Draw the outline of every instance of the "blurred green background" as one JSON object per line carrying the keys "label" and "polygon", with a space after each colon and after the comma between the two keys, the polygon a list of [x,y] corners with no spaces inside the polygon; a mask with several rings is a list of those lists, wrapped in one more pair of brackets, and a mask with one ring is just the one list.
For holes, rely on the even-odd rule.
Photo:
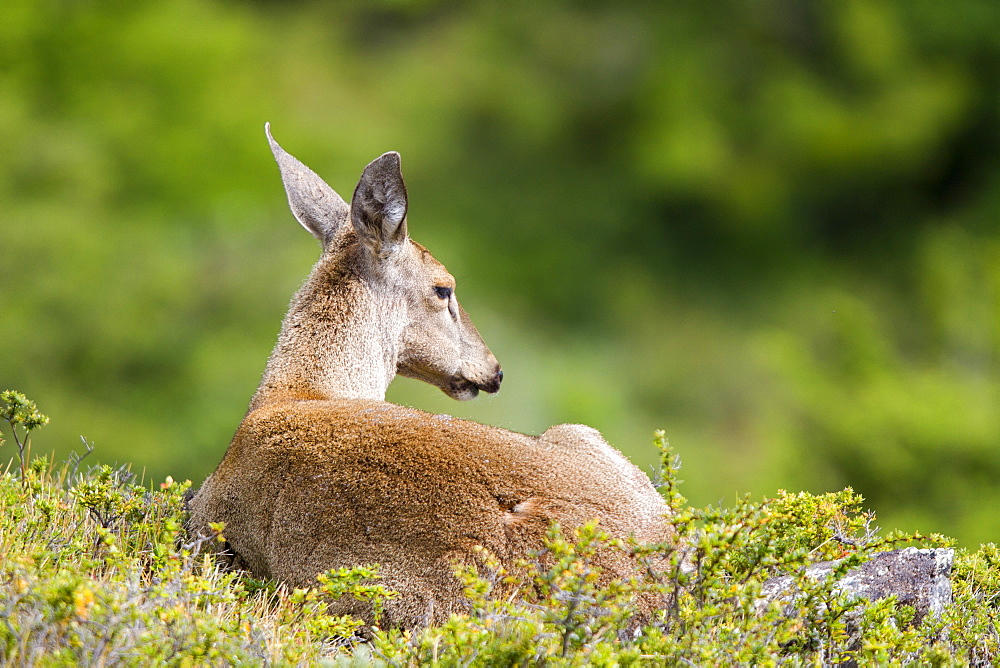
{"label": "blurred green background", "polygon": [[203,478],[217,465],[258,381],[290,296],[318,257],[319,246],[292,219],[262,129],[267,120],[281,143],[348,197],[364,164],[387,149],[400,150],[410,192],[410,231],[455,273],[463,302],[505,368],[501,394],[460,405],[429,386],[397,379],[389,399],[531,433],[560,422],[590,423],[646,470],[655,462],[651,432],[663,427],[683,460],[684,491],[694,503],[731,502],[738,494],[770,495],[780,488],[818,493],[850,485],[866,497],[883,527],[955,535],[965,546],[1000,539],[1000,3],[987,2],[483,3],[432,2],[374,5],[316,2],[5,0],[0,15],[0,386],[25,391],[54,421],[35,437],[36,452],[81,450],[81,433],[97,446],[88,462],[129,462],[149,478]]}

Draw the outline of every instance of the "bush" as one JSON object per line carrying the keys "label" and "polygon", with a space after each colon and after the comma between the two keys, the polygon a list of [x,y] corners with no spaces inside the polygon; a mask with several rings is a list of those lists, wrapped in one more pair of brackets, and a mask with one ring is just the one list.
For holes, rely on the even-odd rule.
{"label": "bush", "polygon": [[[836,591],[832,580],[812,581],[803,574],[805,565],[833,558],[842,559],[835,572],[842,573],[877,552],[906,543],[944,546],[947,538],[878,534],[858,495],[849,490],[820,496],[783,493],[761,502],[742,501],[731,508],[693,509],[677,491],[677,462],[661,434],[657,435],[664,465],[663,490],[675,512],[672,522],[681,540],[675,544],[648,546],[617,543],[647,566],[646,578],[601,588],[591,556],[611,540],[593,523],[567,535],[552,526],[542,556],[505,569],[490,554],[483,554],[484,570],[458,569],[469,599],[469,610],[436,627],[415,631],[369,629],[361,643],[359,621],[327,614],[327,602],[344,594],[374,600],[393,595],[379,585],[377,567],[342,569],[321,575],[315,588],[292,590],[239,573],[223,573],[205,548],[207,542],[223,540],[221,525],[212,536],[192,538],[184,535],[184,498],[191,485],[170,480],[146,488],[126,468],[98,467],[80,473],[78,460],[55,469],[43,458],[0,474],[0,654],[8,664],[301,663],[421,665],[573,665],[803,663],[855,661],[988,664],[1000,660],[1000,550],[993,544],[958,554],[953,575],[954,601],[941,616],[930,615],[912,625],[913,611],[888,599],[872,602],[848,599]],[[18,421],[16,416],[42,416],[21,394],[3,393],[1,409],[19,444],[44,420]],[[762,604],[762,583],[779,574],[791,574],[802,593],[791,602]],[[653,620],[633,620],[630,602],[638,595],[660,597],[662,609]],[[518,595],[497,596],[514,584]]]}

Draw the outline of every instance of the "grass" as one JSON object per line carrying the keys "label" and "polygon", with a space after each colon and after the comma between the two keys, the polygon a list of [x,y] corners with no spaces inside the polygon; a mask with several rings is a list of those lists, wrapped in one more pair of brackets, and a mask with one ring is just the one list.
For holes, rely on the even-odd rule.
{"label": "grass", "polygon": [[[360,566],[323,574],[314,588],[293,590],[240,573],[222,572],[204,547],[223,536],[224,526],[208,537],[189,537],[184,530],[184,497],[191,483],[140,484],[127,468],[95,467],[84,471],[79,457],[55,468],[45,456],[28,460],[31,432],[47,420],[22,394],[0,393],[0,410],[18,449],[0,479],[0,662],[5,665],[190,665],[240,663],[256,665],[523,665],[826,664],[852,660],[878,663],[989,664],[1000,661],[1000,551],[992,544],[957,554],[953,576],[954,602],[941,616],[928,616],[918,625],[911,624],[912,611],[890,599],[873,602],[850,600],[836,592],[831,581],[811,582],[802,573],[807,563],[843,558],[842,572],[876,552],[907,544],[945,546],[947,538],[880,534],[852,490],[822,495],[782,493],[760,502],[743,501],[730,508],[691,509],[677,490],[676,463],[662,434],[656,437],[665,463],[661,489],[675,511],[672,521],[683,541],[678,545],[644,546],[617,544],[649,565],[645,579],[600,588],[590,556],[609,541],[595,523],[565,535],[554,526],[539,558],[505,566],[486,554],[484,571],[458,570],[469,599],[469,610],[440,626],[413,632],[373,628],[359,640],[360,621],[328,614],[327,602],[342,595],[379,599],[392,594],[378,585],[377,566]],[[762,582],[778,574],[793,574],[804,594],[791,603],[759,605]],[[638,595],[659,597],[661,612],[636,633],[629,603]],[[514,596],[495,596],[498,581],[516,585]]]}

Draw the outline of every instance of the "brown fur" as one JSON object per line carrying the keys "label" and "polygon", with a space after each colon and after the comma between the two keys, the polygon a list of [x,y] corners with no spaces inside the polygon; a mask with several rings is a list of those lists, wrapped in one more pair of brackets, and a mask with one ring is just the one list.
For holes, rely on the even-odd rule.
{"label": "brown fur", "polygon": [[[293,300],[258,391],[222,462],[191,501],[190,530],[205,533],[210,522],[223,522],[234,562],[258,575],[296,586],[313,584],[318,573],[341,566],[380,563],[385,586],[400,593],[387,603],[382,625],[409,628],[441,621],[465,607],[461,586],[452,573],[456,564],[478,562],[480,545],[508,565],[540,548],[551,521],[569,531],[595,518],[611,536],[657,542],[670,538],[663,516],[668,509],[647,478],[588,426],[559,425],[536,437],[384,402],[384,390],[397,371],[433,383],[455,398],[471,398],[478,390],[497,391],[502,377],[498,365],[453,295],[443,298],[439,288],[454,288],[454,280],[430,254],[406,236],[405,193],[395,153],[382,156],[366,168],[350,207],[313,173],[271,141],[294,214],[324,244],[324,255]],[[636,567],[624,553],[608,550],[599,555],[606,579],[634,576]],[[338,611],[372,619],[369,605],[353,600],[341,600]]]}

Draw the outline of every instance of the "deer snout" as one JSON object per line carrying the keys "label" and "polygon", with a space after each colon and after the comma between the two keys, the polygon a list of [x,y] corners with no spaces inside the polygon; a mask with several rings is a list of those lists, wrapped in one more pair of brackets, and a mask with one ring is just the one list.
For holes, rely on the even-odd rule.
{"label": "deer snout", "polygon": [[495,393],[499,391],[501,383],[503,379],[503,372],[498,366],[492,378],[486,382],[478,385],[479,389],[488,393]]}
{"label": "deer snout", "polygon": [[463,401],[473,399],[482,391],[492,394],[498,392],[504,375],[497,364],[493,372],[465,373],[451,379],[448,383],[440,386],[443,391],[454,399]]}

